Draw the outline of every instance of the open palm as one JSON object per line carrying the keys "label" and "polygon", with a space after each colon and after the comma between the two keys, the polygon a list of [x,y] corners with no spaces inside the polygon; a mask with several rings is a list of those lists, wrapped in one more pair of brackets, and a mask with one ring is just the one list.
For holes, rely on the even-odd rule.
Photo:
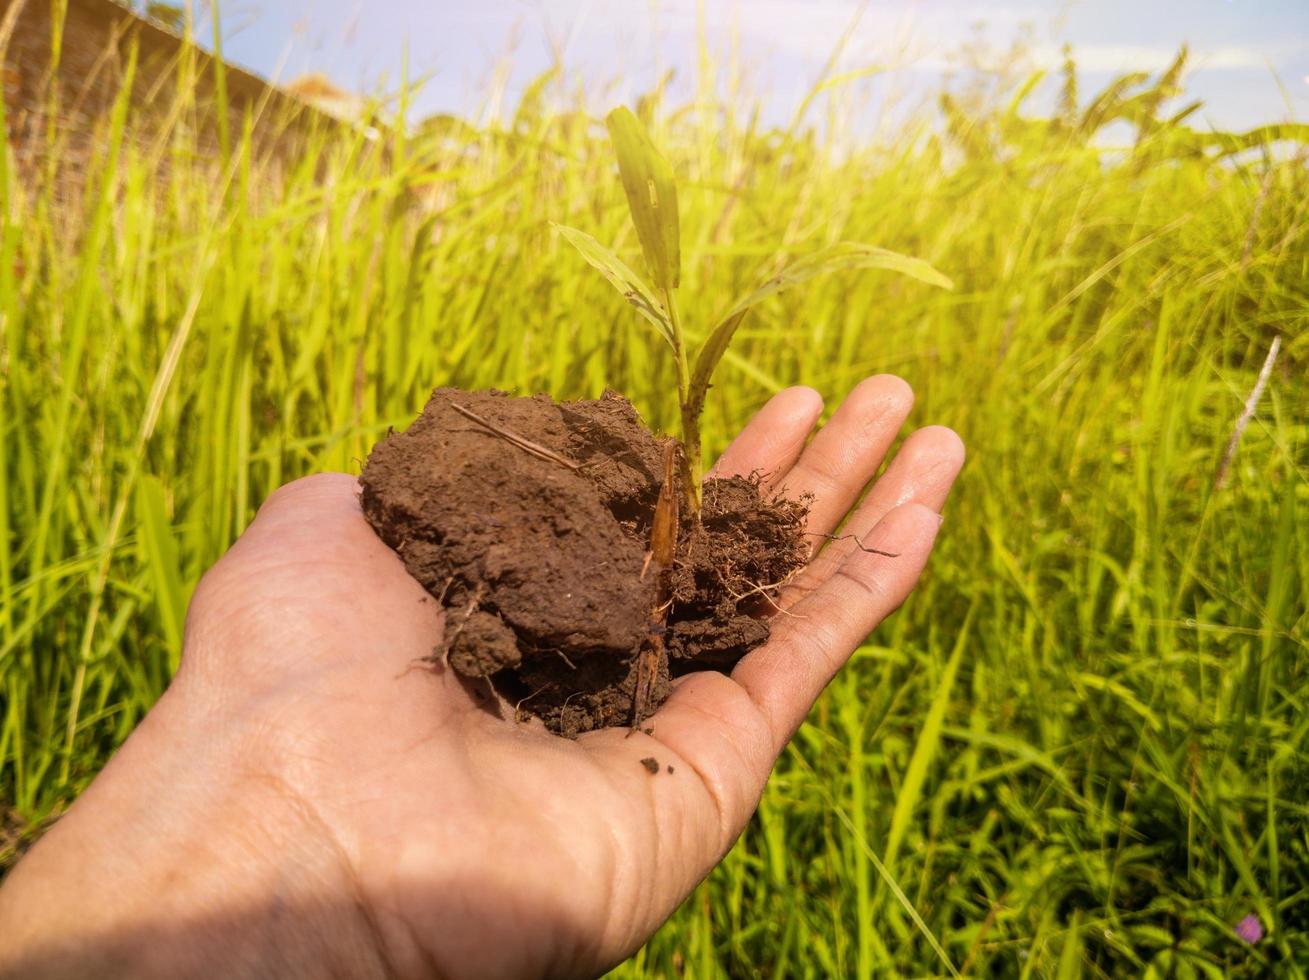
{"label": "open palm", "polygon": [[[814,497],[809,529],[821,544],[849,514],[842,537],[829,543],[783,595],[770,642],[743,659],[730,677],[710,671],[686,676],[641,733],[607,729],[570,741],[495,717],[453,672],[425,662],[441,638],[441,612],[363,519],[353,477],[329,473],[290,484],[271,497],[247,533],[204,578],[191,605],[181,672],[163,700],[89,791],[18,869],[0,899],[0,923],[11,910],[10,890],[57,878],[62,847],[82,862],[108,839],[135,859],[146,890],[167,891],[171,927],[152,925],[143,912],[78,920],[94,942],[159,931],[161,969],[179,966],[161,950],[181,946],[199,970],[210,948],[238,968],[260,974],[274,955],[282,974],[334,969],[406,976],[570,976],[596,974],[637,949],[732,845],[753,811],[773,763],[823,688],[867,634],[906,597],[924,566],[940,523],[938,513],[963,460],[962,445],[948,429],[915,432],[856,508],[911,408],[905,383],[885,376],[863,381],[811,441],[822,402],[814,391],[797,387],[778,394],[751,422],[718,464],[719,473],[763,471],[774,491]],[[185,874],[160,866],[159,854],[193,855]]]}

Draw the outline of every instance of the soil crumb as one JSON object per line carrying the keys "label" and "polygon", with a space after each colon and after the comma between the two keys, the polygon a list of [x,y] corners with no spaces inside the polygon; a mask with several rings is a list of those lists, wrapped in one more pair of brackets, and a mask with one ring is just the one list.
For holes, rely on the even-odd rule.
{"label": "soil crumb", "polygon": [[570,737],[598,728],[638,724],[668,698],[673,677],[700,669],[728,670],[769,636],[770,598],[807,560],[806,504],[763,496],[758,480],[735,477],[705,481],[701,522],[683,519],[670,583],[672,603],[661,631],[664,650],[643,717],[633,716],[638,655],[651,641],[656,576],[643,575],[654,509],[659,494],[665,441],[651,434],[627,400],[611,392],[596,400],[559,403],[544,395],[517,398],[498,391],[435,390],[421,416],[404,432],[390,434],[372,450],[362,475],[362,505],[369,522],[446,612],[444,640],[434,655],[466,678],[486,678],[519,715],[540,717],[550,731]]}
{"label": "soil crumb", "polygon": [[653,757],[648,757],[640,760],[641,765],[647,770],[650,775],[657,775],[660,769],[660,763]]}

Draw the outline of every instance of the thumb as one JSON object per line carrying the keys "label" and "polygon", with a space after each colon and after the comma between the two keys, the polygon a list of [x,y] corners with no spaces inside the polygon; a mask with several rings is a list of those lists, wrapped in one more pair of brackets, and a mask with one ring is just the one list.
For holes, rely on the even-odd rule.
{"label": "thumb", "polygon": [[263,674],[362,662],[379,671],[400,670],[430,655],[441,636],[440,607],[407,572],[398,556],[379,539],[361,514],[356,478],[340,473],[324,473],[298,480],[273,492],[245,533],[200,581],[188,614],[183,656],[183,671],[239,671]]}

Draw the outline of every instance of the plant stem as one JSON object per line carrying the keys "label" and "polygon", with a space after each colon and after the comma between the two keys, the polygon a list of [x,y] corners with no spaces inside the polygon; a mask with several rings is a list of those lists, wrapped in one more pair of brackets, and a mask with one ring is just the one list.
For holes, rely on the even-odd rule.
{"label": "plant stem", "polygon": [[664,298],[668,313],[674,344],[682,434],[681,476],[687,513],[696,521],[700,519],[701,505],[702,454],[699,424],[699,409],[691,404],[691,374],[684,336],[672,289],[664,289]]}

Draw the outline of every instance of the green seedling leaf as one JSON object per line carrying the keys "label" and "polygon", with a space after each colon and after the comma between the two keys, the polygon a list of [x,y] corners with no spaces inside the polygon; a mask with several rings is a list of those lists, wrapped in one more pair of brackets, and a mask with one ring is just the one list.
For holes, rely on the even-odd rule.
{"label": "green seedling leaf", "polygon": [[628,266],[614,253],[590,235],[575,228],[552,223],[568,242],[573,245],[588,263],[601,272],[610,283],[652,324],[667,343],[676,350],[672,327],[667,313],[651,286]]}
{"label": "green seedling leaf", "polygon": [[654,146],[640,120],[627,107],[619,107],[606,116],[606,123],[618,162],[623,185],[650,275],[658,289],[665,294],[680,284],[680,268],[679,217],[675,183],[671,167]]}
{"label": "green seedling leaf", "polygon": [[925,283],[953,290],[953,282],[923,260],[873,246],[850,242],[842,242],[819,250],[796,261],[738,300],[713,330],[697,357],[691,383],[691,404],[698,411],[703,404],[711,377],[737,330],[750,310],[764,300],[793,286],[818,276],[849,269],[883,269],[903,274]]}

